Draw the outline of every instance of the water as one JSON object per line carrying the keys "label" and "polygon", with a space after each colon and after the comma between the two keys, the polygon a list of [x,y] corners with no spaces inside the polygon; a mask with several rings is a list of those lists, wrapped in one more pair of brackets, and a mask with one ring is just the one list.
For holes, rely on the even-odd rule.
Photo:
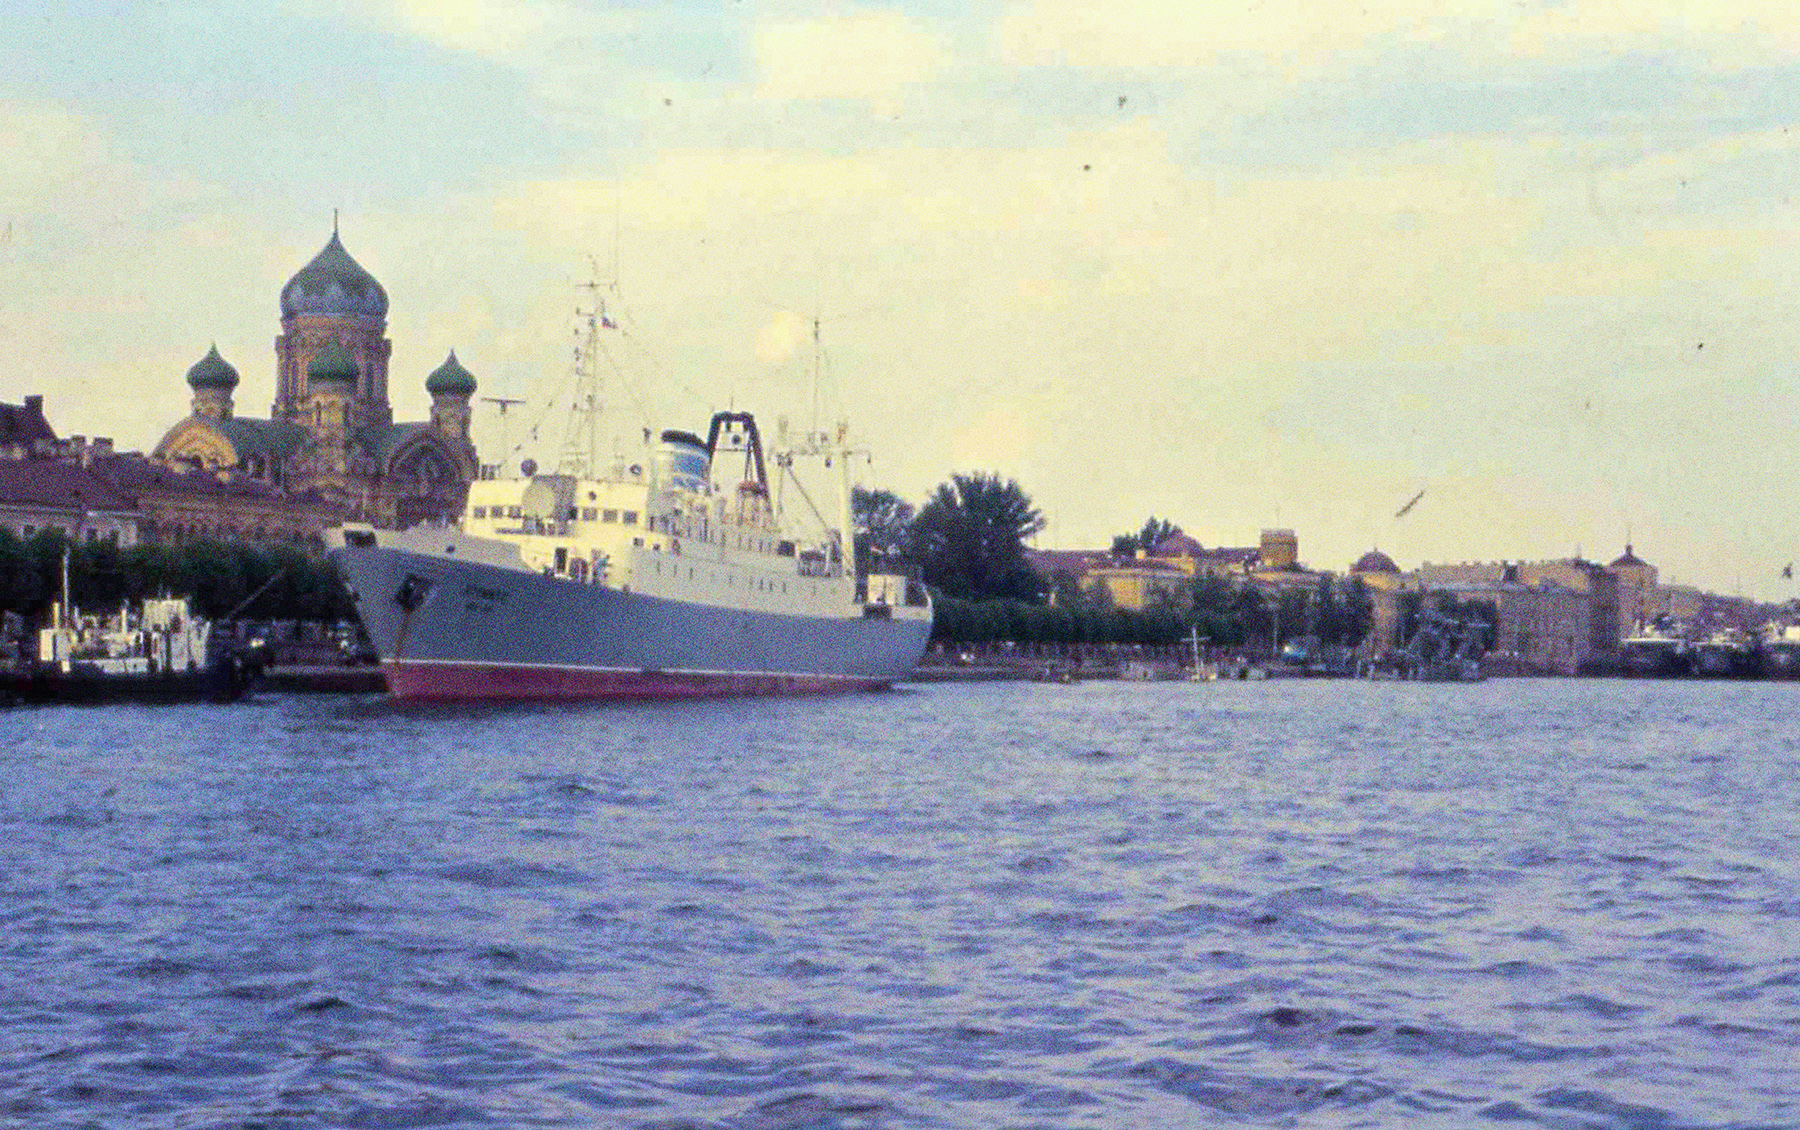
{"label": "water", "polygon": [[240,707],[12,711],[0,717],[0,1125],[225,1128],[500,1126],[711,1128],[1286,1126],[1750,1127],[1800,1125],[1800,867],[1795,861],[1799,685],[1497,680],[1476,687],[1332,683],[936,686],[834,699],[558,708],[406,708],[378,699],[267,696]]}

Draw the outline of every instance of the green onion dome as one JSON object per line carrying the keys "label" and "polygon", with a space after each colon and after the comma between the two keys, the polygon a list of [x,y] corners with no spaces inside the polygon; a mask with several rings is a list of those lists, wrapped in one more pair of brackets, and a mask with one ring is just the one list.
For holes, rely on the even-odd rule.
{"label": "green onion dome", "polygon": [[453,394],[465,396],[473,395],[477,388],[476,379],[461,365],[452,349],[446,361],[430,374],[425,383],[426,391],[432,395]]}
{"label": "green onion dome", "polygon": [[329,242],[317,256],[290,279],[281,292],[280,307],[283,318],[298,314],[317,314],[385,317],[389,301],[381,285],[347,253],[334,229]]}
{"label": "green onion dome", "polygon": [[214,344],[203,358],[188,370],[186,381],[194,390],[211,389],[233,390],[238,384],[240,379],[237,370],[222,358]]}
{"label": "green onion dome", "polygon": [[333,338],[311,361],[308,367],[309,385],[315,387],[324,384],[336,384],[353,388],[359,375],[359,368],[339,340]]}

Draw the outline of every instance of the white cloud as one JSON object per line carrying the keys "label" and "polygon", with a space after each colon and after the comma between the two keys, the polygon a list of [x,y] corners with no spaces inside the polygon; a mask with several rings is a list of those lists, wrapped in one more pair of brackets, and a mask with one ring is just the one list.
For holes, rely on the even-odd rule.
{"label": "white cloud", "polygon": [[999,25],[1002,57],[1013,66],[1045,65],[1121,69],[1204,67],[1235,57],[1277,62],[1298,71],[1313,71],[1345,55],[1361,52],[1376,40],[1419,42],[1437,39],[1453,24],[1485,18],[1484,11],[1504,11],[1502,5],[1480,5],[1450,17],[1436,0],[1393,0],[1353,4],[1320,4],[1299,0],[1224,3],[1175,0],[1097,4],[1084,0],[1021,0],[1008,6]]}
{"label": "white cloud", "polygon": [[1645,4],[1637,0],[1570,0],[1522,12],[1510,34],[1511,48],[1524,56],[1557,58],[1579,51],[1619,52],[1670,47],[1692,48],[1712,56],[1722,66],[1734,66],[1758,61],[1791,60],[1800,54],[1800,10],[1787,0],[1685,0],[1679,3]]}
{"label": "white cloud", "polygon": [[565,5],[541,0],[392,0],[391,19],[406,32],[452,50],[483,54],[506,54],[533,41],[554,26],[567,20],[575,11]]}
{"label": "white cloud", "polygon": [[103,135],[87,117],[51,103],[13,103],[0,103],[0,137],[6,138],[7,159],[0,163],[0,215],[8,219],[63,208],[71,196],[82,194],[106,158]]}
{"label": "white cloud", "polygon": [[866,9],[847,14],[806,20],[762,22],[752,29],[750,46],[757,66],[757,96],[768,99],[865,99],[888,107],[909,87],[933,82],[949,60],[941,38],[900,11]]}
{"label": "white cloud", "polygon": [[366,0],[284,0],[289,9],[333,24],[372,27],[412,37],[451,51],[491,57],[533,70],[553,67],[557,47],[573,44],[572,50],[589,50],[592,37],[620,35],[637,27],[639,17],[628,9],[599,9],[567,0]]}

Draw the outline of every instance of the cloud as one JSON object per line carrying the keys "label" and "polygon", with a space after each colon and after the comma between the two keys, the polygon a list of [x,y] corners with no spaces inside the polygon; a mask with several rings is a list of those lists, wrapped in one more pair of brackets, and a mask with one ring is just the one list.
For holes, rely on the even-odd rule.
{"label": "cloud", "polygon": [[83,191],[107,157],[103,135],[88,117],[51,103],[14,102],[0,104],[0,135],[7,139],[7,160],[0,164],[0,215],[7,219],[61,209],[70,196]]}
{"label": "cloud", "polygon": [[491,55],[506,55],[543,36],[549,30],[565,22],[578,11],[565,5],[541,0],[394,0],[388,10],[395,25],[413,35],[452,50]]}
{"label": "cloud", "polygon": [[446,50],[495,59],[528,69],[555,68],[555,50],[592,51],[594,39],[627,34],[639,26],[641,17],[630,8],[596,8],[566,0],[353,0],[284,0],[287,9],[324,23],[375,28],[419,40]]}
{"label": "cloud", "polygon": [[800,353],[808,338],[809,324],[805,317],[790,311],[779,311],[771,317],[758,335],[756,343],[757,358],[766,365],[774,366],[786,364]]}
{"label": "cloud", "polygon": [[1296,0],[1266,0],[1262,2],[1139,2],[1103,5],[1079,0],[1022,0],[1007,7],[1000,21],[999,36],[1003,60],[1013,66],[1060,66],[1128,70],[1204,67],[1235,58],[1278,63],[1305,73],[1360,53],[1377,41],[1422,42],[1438,39],[1457,21],[1482,18],[1481,9],[1504,10],[1501,5],[1479,5],[1459,19],[1445,19],[1442,5],[1434,0],[1393,0],[1364,4],[1319,4]]}
{"label": "cloud", "polygon": [[886,105],[910,87],[934,82],[948,61],[946,46],[938,36],[898,10],[865,9],[843,15],[804,20],[762,22],[752,29],[750,46],[756,65],[756,96],[780,100],[863,99]]}
{"label": "cloud", "polygon": [[1649,6],[1633,0],[1571,0],[1522,10],[1509,35],[1510,48],[1524,57],[1566,57],[1577,52],[1625,53],[1686,47],[1711,56],[1720,67],[1728,68],[1761,62],[1792,61],[1800,54],[1800,10],[1786,0],[1714,0]]}

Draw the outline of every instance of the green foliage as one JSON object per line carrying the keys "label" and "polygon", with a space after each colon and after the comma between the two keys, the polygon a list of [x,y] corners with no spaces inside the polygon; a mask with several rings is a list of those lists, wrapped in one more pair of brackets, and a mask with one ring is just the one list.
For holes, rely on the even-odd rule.
{"label": "green foliage", "polygon": [[[1492,648],[1495,641],[1498,616],[1496,605],[1490,600],[1458,600],[1452,593],[1439,592],[1431,594],[1431,606],[1438,613],[1452,619],[1481,621],[1485,626],[1483,647]],[[1414,590],[1401,593],[1399,604],[1401,645],[1405,646],[1418,631],[1420,617],[1425,605],[1424,595]]]}
{"label": "green foliage", "polygon": [[1001,480],[997,473],[953,474],[950,481],[939,486],[911,524],[911,556],[921,567],[926,581],[952,597],[968,600],[1016,599],[1036,604],[1041,598],[1040,581],[1024,560],[1024,542],[1043,528],[1044,518],[1015,479]]}
{"label": "green foliage", "polygon": [[967,601],[933,592],[935,613],[932,640],[955,645],[1005,642],[1074,644],[1079,643],[1169,645],[1185,638],[1187,627],[1178,616],[1166,611],[1145,612],[1089,607],[1050,607],[1013,600]]}
{"label": "green foliage", "polygon": [[1114,556],[1133,557],[1140,549],[1148,553],[1167,538],[1182,531],[1179,526],[1167,520],[1150,516],[1137,532],[1117,535],[1113,538],[1110,551]]}
{"label": "green foliage", "polygon": [[897,569],[905,558],[915,516],[915,508],[887,489],[870,489],[858,486],[852,488],[851,498],[857,569],[863,573],[887,571]]}
{"label": "green foliage", "polygon": [[[69,543],[60,531],[45,531],[25,541],[0,528],[0,610],[15,612],[41,624],[61,594],[64,554],[67,549],[70,595],[76,608],[105,613],[142,600],[167,595],[192,599],[199,613],[216,618],[232,613],[248,619],[331,621],[349,619],[352,607],[345,587],[328,561],[289,548],[197,541],[177,546],[150,544],[121,548],[110,542]],[[239,609],[243,601],[272,578],[274,582],[249,605]]]}

